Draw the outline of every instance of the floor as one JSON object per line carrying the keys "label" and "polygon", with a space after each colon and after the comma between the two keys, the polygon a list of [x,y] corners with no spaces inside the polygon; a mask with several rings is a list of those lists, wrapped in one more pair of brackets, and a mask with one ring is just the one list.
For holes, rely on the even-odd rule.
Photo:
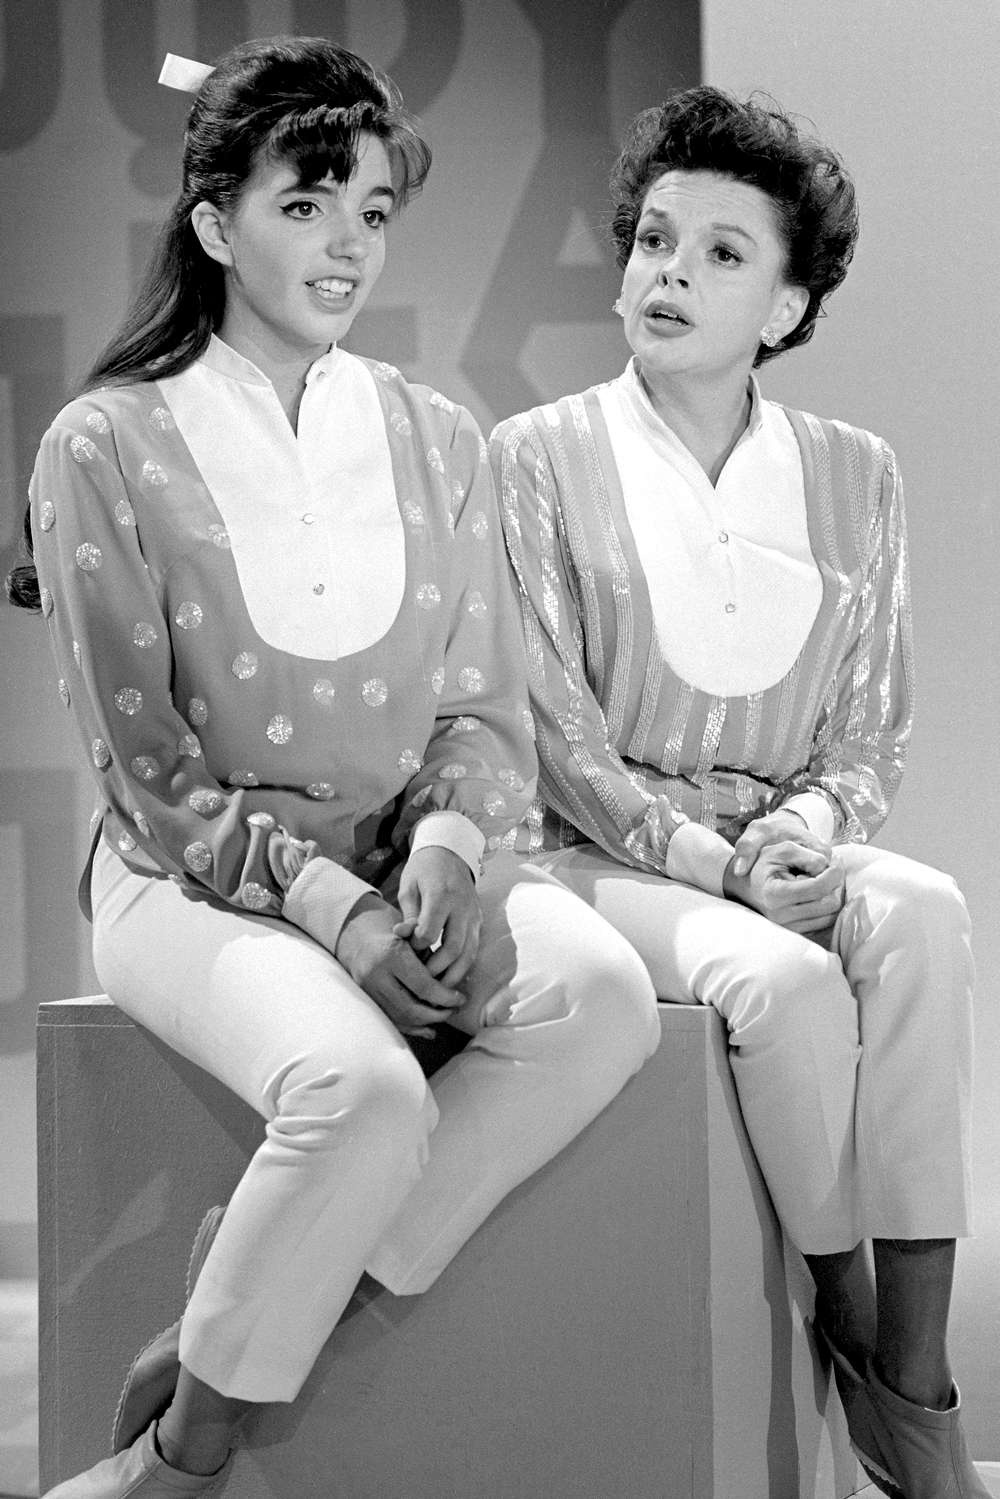
{"label": "floor", "polygon": [[[1000,1463],[977,1464],[979,1474],[995,1499],[1000,1499]],[[878,1490],[873,1486],[869,1486],[855,1494],[854,1499],[883,1499]],[[0,1494],[0,1499],[18,1499],[18,1496]]]}
{"label": "floor", "polygon": [[38,1401],[37,1392],[37,1287],[33,1280],[0,1279],[0,1497],[32,1495],[38,1493],[37,1442]]}
{"label": "floor", "polygon": [[[1000,1463],[977,1463],[977,1470],[981,1479],[995,1499],[1000,1499]],[[854,1499],[884,1499],[879,1491],[873,1485],[867,1487],[854,1496]]]}
{"label": "floor", "polygon": [[[980,1475],[995,1498],[1000,1499],[1000,1464],[991,1464],[987,1465],[979,1464],[978,1468]],[[883,1499],[878,1490],[873,1486],[869,1486],[855,1495],[853,1499]],[[18,1499],[18,1496],[0,1494],[0,1499]]]}

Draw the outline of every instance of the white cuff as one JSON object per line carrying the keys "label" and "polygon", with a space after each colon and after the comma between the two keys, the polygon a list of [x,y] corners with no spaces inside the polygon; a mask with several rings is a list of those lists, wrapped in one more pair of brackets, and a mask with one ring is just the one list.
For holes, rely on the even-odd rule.
{"label": "white cuff", "polygon": [[800,815],[813,835],[829,843],[833,841],[835,829],[835,816],[829,800],[821,793],[807,791],[795,794],[782,803],[779,810],[787,808]]}
{"label": "white cuff", "polygon": [[360,898],[368,894],[378,895],[379,891],[327,857],[317,856],[308,861],[293,880],[285,894],[282,915],[334,954],[343,925]]}
{"label": "white cuff", "polygon": [[721,835],[697,823],[688,821],[674,830],[667,845],[665,872],[668,877],[699,888],[719,897],[724,897],[723,874],[733,856],[733,848]]}
{"label": "white cuff", "polygon": [[467,816],[455,810],[443,809],[428,813],[419,820],[412,831],[410,845],[411,853],[422,847],[431,846],[443,847],[454,853],[466,863],[472,872],[474,880],[478,879],[485,845],[485,836]]}

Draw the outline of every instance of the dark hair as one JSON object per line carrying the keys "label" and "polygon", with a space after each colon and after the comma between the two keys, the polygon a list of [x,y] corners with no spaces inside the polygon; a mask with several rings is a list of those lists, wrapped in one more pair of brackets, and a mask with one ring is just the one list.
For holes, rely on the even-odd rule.
{"label": "dark hair", "polygon": [[[191,210],[204,199],[223,209],[233,209],[256,165],[264,159],[293,164],[304,188],[330,174],[344,184],[356,168],[358,137],[367,132],[382,141],[391,163],[397,210],[422,187],[430,166],[430,149],[402,108],[402,96],[393,81],[355,54],[324,38],[291,36],[244,42],[222,56],[206,79],[191,108],[185,132],[181,190],[163,228],[141,286],[121,326],[85,378],[82,389],[178,374],[200,355],[223,317],[225,296],[224,268],[204,253],[190,222]],[[13,568],[5,583],[12,604],[38,609],[39,593],[34,566]],[[30,516],[25,514],[24,535],[28,556],[32,554]]]}
{"label": "dark hair", "polygon": [[167,220],[141,288],[121,328],[89,373],[84,387],[180,373],[203,351],[224,312],[224,270],[202,250],[189,219],[193,208],[204,199],[225,210],[234,207],[255,167],[263,159],[293,163],[305,188],[331,173],[338,182],[346,182],[355,168],[358,136],[363,132],[378,136],[390,156],[399,207],[421,187],[430,167],[430,151],[402,109],[402,98],[394,83],[355,54],[324,38],[280,37],[242,43],[225,55],[208,75],[190,111],[185,134],[180,194]]}
{"label": "dark hair", "polygon": [[670,170],[715,172],[756,187],[770,197],[786,254],[785,275],[790,283],[807,290],[809,301],[799,325],[773,348],[760,344],[754,367],[790,348],[809,342],[824,302],[845,278],[857,238],[858,222],[854,185],[838,156],[822,143],[801,134],[792,119],[769,100],[742,102],[715,87],[705,85],[678,92],[662,104],[639,113],[629,127],[609,184],[616,207],[612,226],[619,267],[624,267],[632,252],[638,220],[648,190],[659,176]]}

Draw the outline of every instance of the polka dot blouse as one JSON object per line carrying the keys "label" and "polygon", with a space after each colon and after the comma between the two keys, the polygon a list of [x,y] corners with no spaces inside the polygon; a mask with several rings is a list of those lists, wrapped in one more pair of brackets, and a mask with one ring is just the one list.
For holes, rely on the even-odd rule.
{"label": "polka dot blouse", "polygon": [[469,413],[390,367],[334,350],[312,370],[294,434],[266,377],[215,338],[205,356],[179,377],[92,392],[65,407],[43,439],[31,485],[36,560],[62,700],[74,717],[99,788],[102,835],[131,867],[201,887],[232,906],[288,918],[331,947],[359,894],[383,886],[406,857],[416,827],[470,860],[509,841],[534,789],[536,769],[521,642],[483,439]]}

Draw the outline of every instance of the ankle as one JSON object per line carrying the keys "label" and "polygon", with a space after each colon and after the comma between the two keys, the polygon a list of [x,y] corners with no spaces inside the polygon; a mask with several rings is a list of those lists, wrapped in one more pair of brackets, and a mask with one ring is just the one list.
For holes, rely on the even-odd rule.
{"label": "ankle", "polygon": [[931,1410],[943,1411],[951,1408],[955,1401],[955,1388],[947,1362],[929,1368],[925,1362],[911,1361],[876,1352],[872,1360],[872,1366],[879,1380],[891,1391],[912,1404]]}
{"label": "ankle", "polygon": [[228,1459],[234,1443],[236,1433],[233,1427],[214,1425],[200,1428],[194,1433],[186,1432],[179,1434],[171,1430],[169,1410],[158,1423],[154,1436],[155,1445],[163,1461],[171,1468],[183,1473],[207,1477],[221,1470]]}

